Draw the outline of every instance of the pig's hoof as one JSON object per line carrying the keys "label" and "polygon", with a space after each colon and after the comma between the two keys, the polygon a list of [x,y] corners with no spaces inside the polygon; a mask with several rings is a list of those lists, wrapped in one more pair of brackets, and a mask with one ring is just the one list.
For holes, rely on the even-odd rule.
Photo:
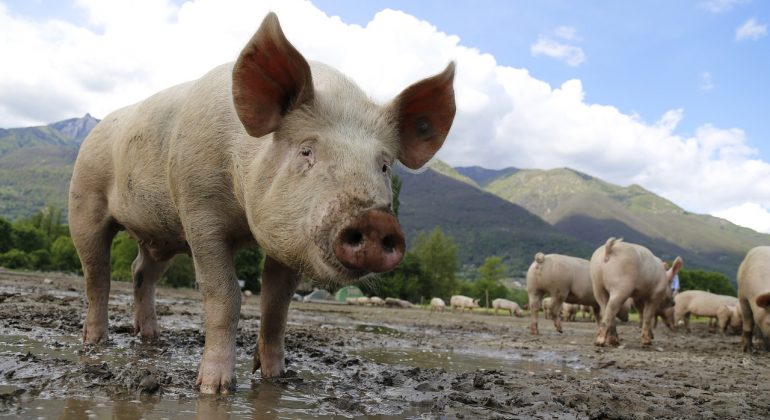
{"label": "pig's hoof", "polygon": [[533,335],[539,335],[539,333],[537,325],[533,324],[531,324],[529,330],[530,328],[530,333]]}
{"label": "pig's hoof", "polygon": [[620,345],[620,342],[618,337],[616,336],[610,336],[607,341],[610,346],[616,347]]}
{"label": "pig's hoof", "polygon": [[101,344],[107,342],[108,338],[108,334],[106,328],[90,327],[90,328],[86,325],[83,332],[83,342],[86,344],[90,344],[94,345]]}
{"label": "pig's hoof", "polygon": [[135,335],[139,337],[143,342],[156,342],[159,338],[160,333],[159,328],[157,322],[151,322],[147,321],[142,324],[138,323],[135,323],[134,328]]}
{"label": "pig's hoof", "polygon": [[236,384],[235,379],[232,374],[226,375],[218,375],[213,372],[206,372],[204,375],[202,367],[202,371],[198,376],[196,383],[199,387],[199,391],[204,394],[228,394],[235,391]]}
{"label": "pig's hoof", "polygon": [[604,338],[598,337],[597,337],[594,342],[594,344],[595,346],[604,347],[606,343]]}

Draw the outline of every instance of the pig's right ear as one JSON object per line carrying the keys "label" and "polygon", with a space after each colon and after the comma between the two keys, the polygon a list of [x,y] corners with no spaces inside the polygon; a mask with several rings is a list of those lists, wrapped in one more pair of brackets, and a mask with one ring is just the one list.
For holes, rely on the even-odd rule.
{"label": "pig's right ear", "polygon": [[761,307],[766,308],[770,307],[770,293],[764,293],[766,294],[759,295],[756,299],[756,304]]}
{"label": "pig's right ear", "polygon": [[277,16],[271,12],[264,19],[259,29],[244,48],[234,66],[232,78],[232,92],[236,111],[248,134],[254,137],[260,137],[276,130],[283,116],[292,109],[311,99],[313,95],[312,77],[309,65],[302,55],[297,51],[285,37],[280,26]]}
{"label": "pig's right ear", "polygon": [[400,147],[399,160],[410,169],[418,169],[428,162],[441,147],[451,127],[456,111],[453,84],[455,69],[454,62],[451,62],[442,73],[428,78],[414,84],[405,89],[395,100],[393,104],[398,122],[398,129],[400,140]]}

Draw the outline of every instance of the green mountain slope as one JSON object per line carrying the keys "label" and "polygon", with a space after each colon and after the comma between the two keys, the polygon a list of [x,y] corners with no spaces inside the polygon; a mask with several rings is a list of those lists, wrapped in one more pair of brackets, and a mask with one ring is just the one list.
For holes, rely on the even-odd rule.
{"label": "green mountain slope", "polygon": [[458,167],[454,168],[458,173],[471,179],[481,186],[485,187],[494,180],[516,173],[519,169],[513,167],[509,167],[497,170],[493,169],[489,169],[477,166],[472,166],[468,167]]}
{"label": "green mountain slope", "polygon": [[0,216],[12,219],[31,215],[47,204],[66,209],[66,195],[74,163],[80,144],[93,127],[97,124],[98,120],[87,114],[83,117],[71,119],[39,127],[0,129]]}
{"label": "green mountain slope", "polygon": [[452,236],[459,246],[459,257],[462,264],[480,265],[487,256],[499,255],[518,272],[526,270],[536,252],[556,252],[588,257],[593,250],[591,245],[563,233],[521,207],[508,202],[464,182],[443,175],[432,169],[420,174],[412,174],[399,171],[402,182],[400,197],[401,205],[399,215],[408,242],[414,238],[418,231],[428,231],[438,226],[446,233]]}
{"label": "green mountain slope", "polygon": [[681,254],[690,268],[694,266],[720,271],[734,279],[738,265],[748,249],[757,245],[770,243],[770,236],[737,226],[723,219],[686,212],[675,204],[636,185],[621,187],[567,168],[549,170],[522,170],[506,177],[495,179],[485,189],[513,203],[518,204],[552,224],[563,232],[597,245],[602,243],[610,236],[624,236],[626,240],[642,243],[665,258]]}

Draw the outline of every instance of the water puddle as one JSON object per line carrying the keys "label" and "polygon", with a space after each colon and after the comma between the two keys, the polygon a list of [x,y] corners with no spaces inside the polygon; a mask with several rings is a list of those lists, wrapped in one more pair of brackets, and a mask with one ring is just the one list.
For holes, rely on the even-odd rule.
{"label": "water puddle", "polygon": [[350,352],[351,354],[371,361],[380,363],[425,368],[443,369],[449,372],[457,373],[472,372],[480,369],[489,370],[567,373],[587,373],[591,370],[581,362],[576,355],[566,356],[553,352],[521,353],[505,352],[501,351],[479,352],[422,348],[372,348]]}

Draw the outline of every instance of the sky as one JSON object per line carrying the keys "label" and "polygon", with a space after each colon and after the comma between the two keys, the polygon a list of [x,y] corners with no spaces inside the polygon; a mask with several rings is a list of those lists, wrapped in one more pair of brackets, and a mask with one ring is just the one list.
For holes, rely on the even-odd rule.
{"label": "sky", "polygon": [[438,157],[455,166],[540,168],[569,167],[620,185],[638,184],[692,212],[711,214],[770,234],[770,62],[770,2],[766,0],[618,1],[556,1],[478,0],[470,1],[290,0],[268,1],[240,0],[150,0],[0,1],[0,128],[38,125],[91,113],[98,118],[169,86],[199,77],[218,64],[233,60],[269,10],[276,11],[288,38],[306,58],[324,62],[344,71],[377,101],[385,103],[409,84],[442,70],[452,60],[458,64],[455,86],[458,109],[453,128]]}

